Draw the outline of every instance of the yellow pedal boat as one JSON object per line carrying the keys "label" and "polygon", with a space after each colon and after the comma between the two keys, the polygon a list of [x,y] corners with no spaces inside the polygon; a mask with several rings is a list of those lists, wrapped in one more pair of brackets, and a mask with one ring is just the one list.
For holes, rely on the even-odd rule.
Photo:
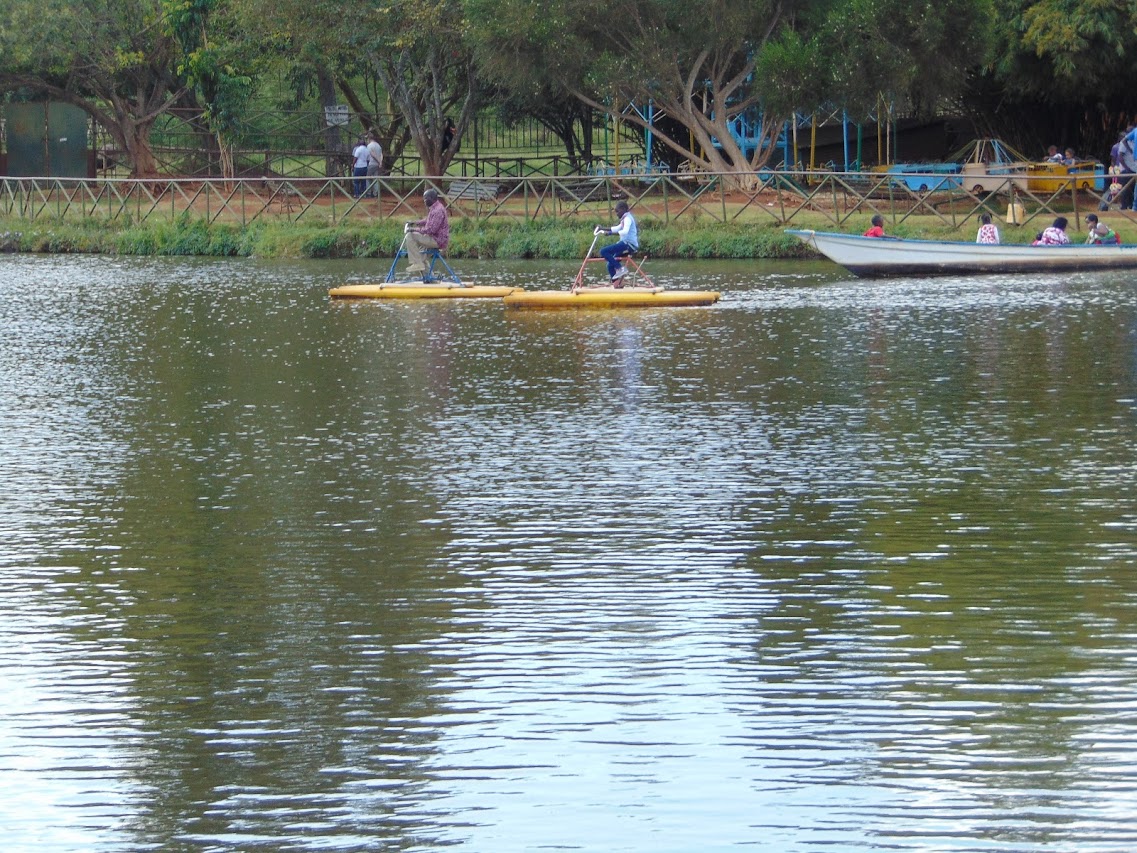
{"label": "yellow pedal boat", "polygon": [[575,308],[603,308],[704,306],[713,304],[721,298],[719,292],[665,290],[654,288],[629,288],[595,287],[561,291],[533,291],[515,290],[503,298],[504,304],[511,308],[546,309]]}
{"label": "yellow pedal boat", "polygon": [[369,298],[390,299],[449,299],[472,298],[501,298],[514,291],[514,287],[504,286],[462,285],[449,282],[434,284],[394,283],[345,285],[329,289],[329,296],[333,298],[344,298],[365,299]]}

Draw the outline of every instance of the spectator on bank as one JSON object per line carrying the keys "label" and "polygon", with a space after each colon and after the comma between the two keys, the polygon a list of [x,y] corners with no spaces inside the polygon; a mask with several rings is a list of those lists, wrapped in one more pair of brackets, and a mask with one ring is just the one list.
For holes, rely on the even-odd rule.
{"label": "spectator on bank", "polygon": [[[1111,193],[1109,201],[1116,202],[1122,210],[1132,209],[1134,198],[1134,178],[1137,173],[1137,159],[1134,155],[1133,143],[1129,138],[1134,129],[1134,125],[1129,125],[1112,148],[1110,152],[1110,168],[1114,178],[1110,185]],[[1119,184],[1119,189],[1114,191],[1113,183]]]}
{"label": "spectator on bank", "polygon": [[373,198],[377,196],[378,182],[373,178],[377,178],[382,174],[383,156],[383,150],[376,131],[372,131],[370,139],[367,144],[368,153],[370,158],[367,168],[368,181],[367,196]]}
{"label": "spectator on bank", "polygon": [[364,194],[366,186],[365,179],[370,158],[368,150],[366,137],[361,137],[352,152],[353,158],[353,178],[352,193],[353,197],[358,198]]}

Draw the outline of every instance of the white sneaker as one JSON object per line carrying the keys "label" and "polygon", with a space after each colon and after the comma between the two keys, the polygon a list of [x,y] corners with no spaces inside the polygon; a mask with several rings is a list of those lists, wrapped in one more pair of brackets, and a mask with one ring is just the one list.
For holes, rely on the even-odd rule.
{"label": "white sneaker", "polygon": [[612,280],[615,281],[623,278],[627,273],[627,269],[621,265],[617,270],[612,276]]}

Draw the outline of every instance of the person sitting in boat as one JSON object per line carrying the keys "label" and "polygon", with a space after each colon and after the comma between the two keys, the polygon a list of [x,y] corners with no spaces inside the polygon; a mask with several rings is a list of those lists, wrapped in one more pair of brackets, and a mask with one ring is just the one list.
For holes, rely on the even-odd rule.
{"label": "person sitting in boat", "polygon": [[1064,217],[1056,217],[1052,225],[1042,231],[1032,245],[1065,245],[1071,243],[1070,239],[1065,230],[1068,224],[1068,220]]}
{"label": "person sitting in boat", "polygon": [[988,213],[983,213],[980,217],[981,224],[977,234],[976,242],[982,244],[999,244],[1001,241],[998,229],[992,222],[992,216]]}
{"label": "person sitting in boat", "polygon": [[877,214],[872,217],[871,222],[871,226],[863,235],[864,237],[881,238],[885,237],[884,226],[884,219],[882,215]]}
{"label": "person sitting in boat", "polygon": [[1086,217],[1086,223],[1088,231],[1087,236],[1086,243],[1090,244],[1094,242],[1094,234],[1096,226],[1099,224],[1099,217],[1095,214],[1090,213]]}
{"label": "person sitting in boat", "polygon": [[618,257],[630,254],[638,250],[638,229],[635,219],[631,213],[628,204],[624,201],[620,201],[616,204],[615,211],[619,219],[618,223],[603,230],[610,234],[618,236],[619,240],[601,249],[600,254],[606,260],[609,277],[613,286],[620,286],[620,282],[627,272],[626,268],[617,260]]}
{"label": "person sitting in boat", "polygon": [[1106,224],[1102,222],[1097,222],[1091,231],[1087,242],[1088,244],[1103,245],[1118,245],[1122,242],[1118,234]]}
{"label": "person sitting in boat", "polygon": [[436,189],[430,188],[423,193],[423,201],[428,213],[425,218],[408,223],[408,232],[406,236],[406,249],[409,260],[408,272],[422,274],[425,278],[427,273],[426,254],[431,249],[445,250],[449,242],[449,224],[448,213]]}
{"label": "person sitting in boat", "polygon": [[1064,159],[1063,155],[1055,144],[1048,147],[1046,162],[1057,163],[1062,163]]}
{"label": "person sitting in boat", "polygon": [[1062,161],[1063,164],[1069,167],[1074,166],[1077,161],[1075,154],[1074,149],[1070,148],[1066,148]]}

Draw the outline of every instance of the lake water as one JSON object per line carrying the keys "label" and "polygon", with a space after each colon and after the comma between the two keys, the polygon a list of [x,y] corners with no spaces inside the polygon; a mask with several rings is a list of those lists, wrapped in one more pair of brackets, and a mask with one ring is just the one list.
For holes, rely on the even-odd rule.
{"label": "lake water", "polygon": [[[5,851],[273,850],[664,851],[1131,851],[1137,848],[1137,292],[1130,275],[856,281],[828,263],[650,263],[659,284],[724,291],[713,308],[551,313],[507,312],[498,301],[430,303],[329,302],[327,288],[383,274],[385,263],[4,256],[0,262],[0,827]],[[466,262],[459,268],[471,281],[561,289],[573,278],[575,264]]]}

